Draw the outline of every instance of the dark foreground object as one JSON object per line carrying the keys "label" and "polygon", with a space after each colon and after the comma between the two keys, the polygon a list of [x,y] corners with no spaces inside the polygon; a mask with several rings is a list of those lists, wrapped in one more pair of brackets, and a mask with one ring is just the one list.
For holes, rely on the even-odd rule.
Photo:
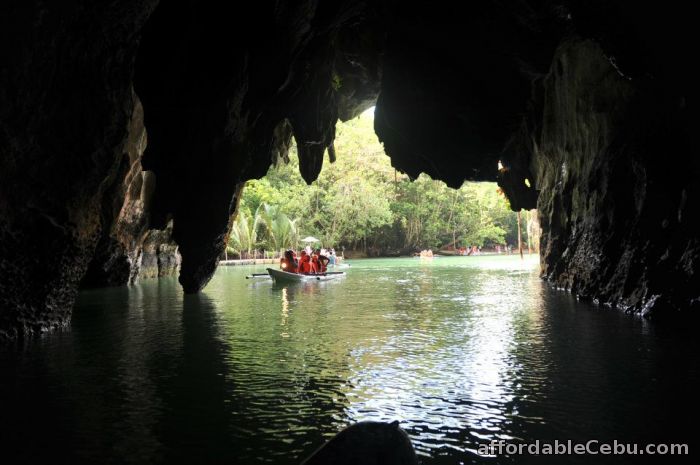
{"label": "dark foreground object", "polygon": [[418,464],[415,452],[408,436],[399,426],[398,420],[390,423],[368,421],[355,424],[343,430],[302,463],[302,465],[324,465],[328,464],[341,465],[347,464],[362,465],[405,465]]}

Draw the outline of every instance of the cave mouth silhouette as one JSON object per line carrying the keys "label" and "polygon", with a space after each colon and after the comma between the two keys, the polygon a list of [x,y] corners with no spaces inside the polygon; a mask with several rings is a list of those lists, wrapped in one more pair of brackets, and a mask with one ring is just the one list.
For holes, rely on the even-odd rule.
{"label": "cave mouth silhouette", "polygon": [[272,165],[260,180],[248,180],[241,191],[239,204],[234,215],[223,259],[233,266],[238,259],[251,260],[279,258],[280,250],[304,247],[301,237],[310,236],[320,238],[316,244],[328,250],[332,247],[347,258],[412,256],[430,249],[432,253],[449,256],[488,253],[518,253],[521,242],[524,254],[539,253],[539,228],[536,211],[525,211],[520,215],[512,212],[496,182],[466,182],[457,189],[448,187],[444,182],[422,175],[413,180],[393,167],[374,131],[374,106],[370,106],[353,119],[337,124],[333,150],[326,151],[323,168],[317,179],[308,185],[300,175],[296,141],[292,138],[291,146],[287,157]]}
{"label": "cave mouth silhouette", "polygon": [[528,1],[506,6],[494,1],[412,8],[394,0],[280,3],[269,0],[222,6],[215,2],[126,0],[105,6],[77,0],[58,6],[35,1],[12,3],[0,20],[3,65],[0,98],[0,334],[3,340],[41,333],[67,324],[80,283],[122,284],[137,278],[167,274],[180,266],[180,283],[187,294],[197,292],[212,278],[244,182],[261,177],[277,158],[286,156],[292,135],[298,141],[301,174],[309,183],[319,175],[326,150],[333,151],[336,120],[347,120],[376,101],[375,131],[396,168],[414,178],[423,172],[456,188],[465,180],[498,182],[514,210],[538,208],[541,226],[542,275],[556,286],[627,312],[674,320],[698,314],[700,229],[693,213],[699,201],[697,143],[690,124],[693,107],[691,15],[679,15],[675,9],[618,1]]}

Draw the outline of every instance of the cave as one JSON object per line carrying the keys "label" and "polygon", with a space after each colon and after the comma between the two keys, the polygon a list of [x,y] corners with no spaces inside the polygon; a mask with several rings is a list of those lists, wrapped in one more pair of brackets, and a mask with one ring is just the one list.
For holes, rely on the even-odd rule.
{"label": "cave", "polygon": [[67,325],[79,286],[116,285],[178,272],[185,293],[200,292],[214,272],[241,186],[246,180],[261,177],[276,159],[286,157],[292,135],[298,140],[301,173],[309,183],[319,174],[325,151],[333,154],[334,122],[348,119],[377,102],[376,131],[396,169],[415,177],[422,172],[457,187],[465,180],[498,180],[515,210],[539,207],[543,229],[542,276],[556,286],[605,305],[649,316],[677,318],[694,314],[698,301],[698,227],[692,212],[698,198],[697,167],[690,135],[687,57],[688,30],[673,13],[621,2],[541,2],[505,7],[494,2],[439,8],[406,9],[395,2],[279,5],[269,1],[230,10],[190,3],[118,2],[105,9],[73,2],[58,9],[28,2],[9,7],[5,20],[3,91],[1,308],[0,335],[9,340]]}
{"label": "cave", "polygon": [[80,289],[122,285],[176,273],[184,294],[199,294],[215,273],[245,181],[263,177],[270,165],[286,158],[293,136],[297,143],[301,175],[309,184],[319,175],[326,152],[333,162],[335,126],[376,104],[375,130],[395,168],[413,178],[423,173],[457,188],[465,181],[497,181],[514,211],[537,208],[542,229],[540,275],[554,287],[605,308],[658,321],[695,320],[700,307],[700,226],[695,216],[700,197],[697,139],[691,136],[692,88],[691,15],[678,8],[627,1],[536,0],[510,3],[491,1],[412,5],[396,1],[217,2],[126,0],[103,3],[74,0],[56,3],[13,0],[2,7],[0,91],[0,339],[9,345],[69,326],[74,303]]}

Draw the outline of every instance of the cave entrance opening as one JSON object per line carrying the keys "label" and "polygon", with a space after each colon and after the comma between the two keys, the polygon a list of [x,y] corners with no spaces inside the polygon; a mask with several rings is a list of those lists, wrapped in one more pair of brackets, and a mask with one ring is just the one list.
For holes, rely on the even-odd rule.
{"label": "cave entrance opening", "polygon": [[321,246],[350,258],[408,256],[424,253],[446,255],[517,254],[521,247],[524,254],[538,254],[539,230],[536,210],[513,213],[506,197],[495,182],[466,182],[457,190],[424,174],[413,180],[393,167],[374,131],[374,107],[370,107],[353,119],[337,123],[334,147],[337,159],[332,162],[327,152],[319,178],[309,185],[301,178],[296,143],[292,143],[288,156],[274,164],[263,178],[246,182],[231,228],[223,259],[278,259],[285,249],[298,249],[304,246],[302,238],[309,236],[317,237]]}

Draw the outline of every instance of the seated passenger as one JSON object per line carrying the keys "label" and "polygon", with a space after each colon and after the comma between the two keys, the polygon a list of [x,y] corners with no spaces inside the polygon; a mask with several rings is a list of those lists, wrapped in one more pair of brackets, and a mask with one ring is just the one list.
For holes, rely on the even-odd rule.
{"label": "seated passenger", "polygon": [[298,264],[296,259],[292,250],[287,250],[282,258],[280,262],[280,266],[282,270],[292,273],[298,273]]}
{"label": "seated passenger", "polygon": [[314,251],[311,255],[311,273],[319,273],[320,269],[320,265],[318,259],[318,253]]}
{"label": "seated passenger", "polygon": [[302,250],[301,255],[299,262],[298,271],[300,273],[307,274],[312,272],[311,257],[307,254],[305,250]]}
{"label": "seated passenger", "polygon": [[322,253],[322,251],[317,249],[315,254],[317,267],[318,268],[318,272],[324,273],[327,271],[327,267],[330,262],[330,260],[326,255]]}

